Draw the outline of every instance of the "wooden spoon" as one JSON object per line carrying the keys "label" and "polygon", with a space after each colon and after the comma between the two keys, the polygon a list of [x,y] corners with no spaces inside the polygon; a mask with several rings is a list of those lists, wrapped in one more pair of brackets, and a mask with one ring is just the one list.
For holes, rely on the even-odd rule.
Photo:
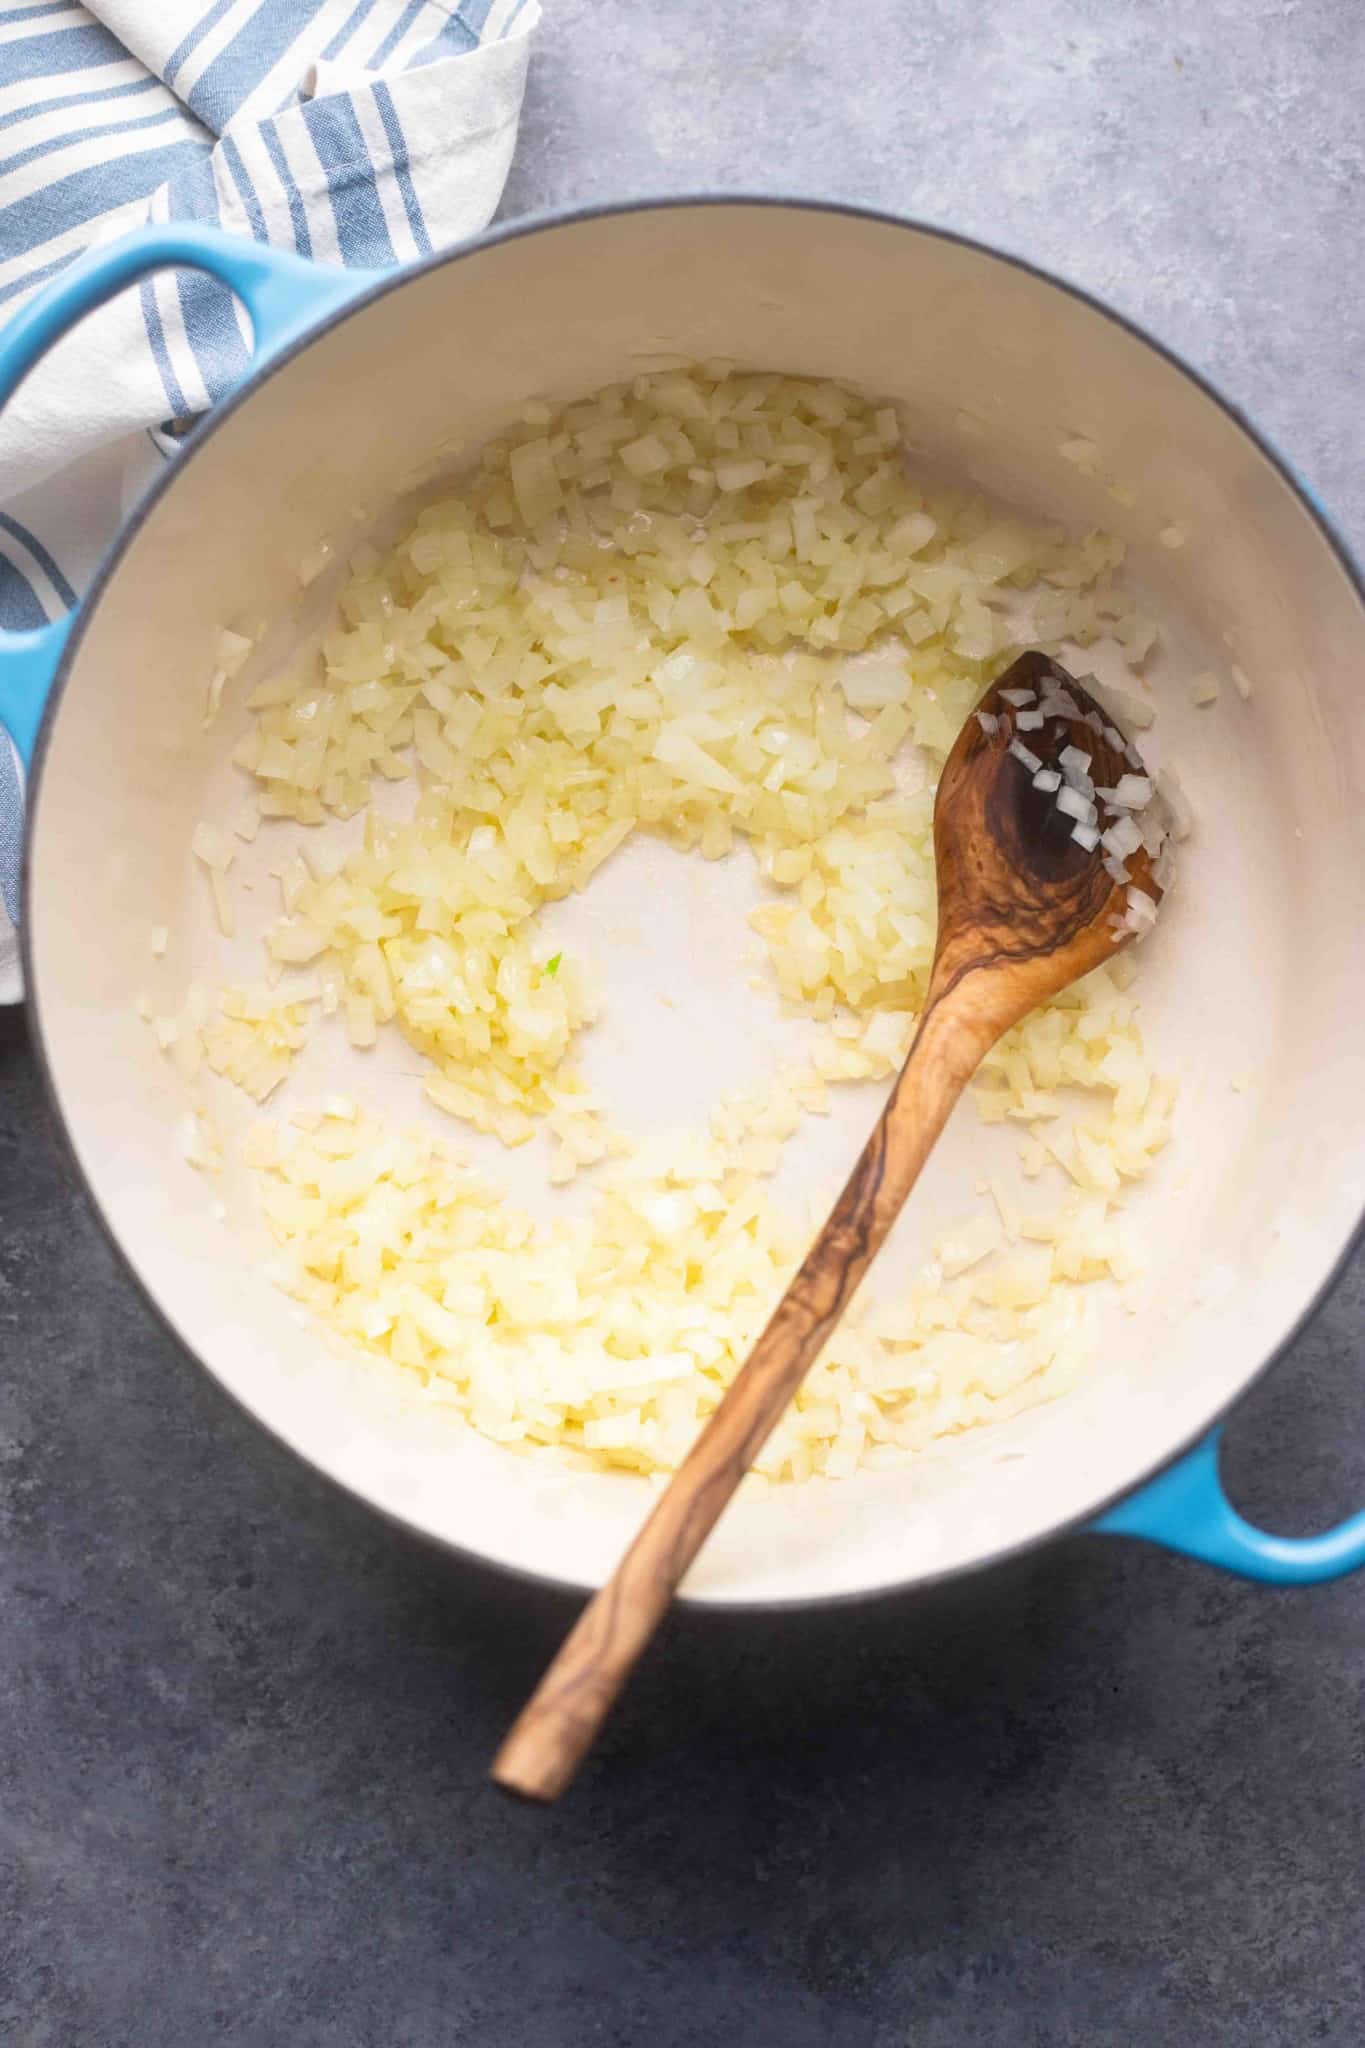
{"label": "wooden spoon", "polygon": [[[830,1216],[734,1382],[608,1582],[589,1602],[497,1754],[492,1773],[498,1784],[532,1798],[552,1801],[569,1782],[693,1560],[841,1316],[894,1222],[967,1081],[996,1040],[1036,1006],[1114,955],[1131,934],[1123,928],[1129,885],[1110,876],[1100,847],[1089,851],[1073,837],[1073,821],[1009,749],[1014,737],[1051,770],[1068,743],[1090,756],[1094,784],[1111,788],[1137,759],[1104,735],[1117,729],[1081,686],[1043,654],[1024,654],[982,699],[978,710],[1000,721],[994,733],[975,714],[966,721],[942,772],[933,819],[938,887],[938,942],[923,1012],[908,1057],[868,1142]],[[1017,735],[1007,690],[1041,690],[1049,678],[1072,698],[1079,712]],[[1127,862],[1132,882],[1157,903],[1162,894],[1141,848]]]}

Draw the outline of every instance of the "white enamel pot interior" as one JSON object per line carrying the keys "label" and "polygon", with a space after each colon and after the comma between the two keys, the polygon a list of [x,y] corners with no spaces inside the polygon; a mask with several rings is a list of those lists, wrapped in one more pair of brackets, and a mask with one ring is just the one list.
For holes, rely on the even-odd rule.
{"label": "white enamel pot interior", "polygon": [[[913,1583],[978,1564],[1086,1519],[1198,1436],[1285,1342],[1343,1254],[1363,1203],[1365,1086],[1360,930],[1365,902],[1365,622],[1359,593],[1312,511],[1246,429],[1181,367],[1101,309],[1028,269],[938,233],[817,205],[695,202],[565,219],[500,235],[374,291],[249,384],[192,443],[120,542],[78,624],[36,775],[27,876],[28,976],[50,1080],[80,1168],[121,1251],[184,1345],[269,1429],[340,1484],[421,1533],[514,1569],[584,1586],[600,1583],[648,1506],[644,1481],[558,1472],[462,1432],[403,1374],[335,1354],[266,1277],[268,1242],[239,1173],[208,1181],[181,1159],[182,1088],[134,1008],[141,991],[171,1009],[191,978],[255,977],[284,827],[242,853],[238,940],[221,941],[188,847],[195,823],[240,801],[228,755],[246,723],[245,692],[287,647],[300,619],[299,562],[325,537],[337,547],[534,397],[581,395],[662,349],[844,379],[895,400],[922,461],[1080,528],[1117,528],[1166,632],[1149,677],[1164,700],[1149,752],[1178,763],[1199,818],[1179,888],[1143,958],[1140,991],[1148,1037],[1182,1086],[1174,1141],[1138,1205],[1151,1260],[1133,1312],[1106,1308],[1092,1371],[1062,1398],[1014,1421],[954,1438],[904,1468],[737,1501],[687,1583],[698,1600],[798,1602]],[[722,1088],[764,1073],[789,1028],[750,983],[744,861],[717,868],[645,845],[628,848],[583,898],[555,912],[599,967],[606,1008],[585,1059],[626,1120],[699,1115]],[[1014,1148],[962,1109],[883,1259],[885,1285]],[[427,1113],[405,1047],[360,1058],[331,1037],[311,1047],[280,1106],[340,1086],[415,1120]],[[281,621],[207,732],[202,691],[222,624]],[[878,1098],[867,1088],[796,1148],[795,1176],[823,1177],[855,1155]],[[1194,710],[1186,681],[1207,666],[1226,678],[1218,707]],[[1059,445],[1079,433],[1099,445],[1102,476],[1083,476]],[[230,1138],[255,1115],[225,1088],[217,1112]],[[526,1157],[492,1163],[524,1190]],[[170,927],[167,957],[150,958],[149,930]],[[1251,679],[1246,703],[1226,680],[1233,662]],[[1173,524],[1189,536],[1179,551],[1157,540]]]}

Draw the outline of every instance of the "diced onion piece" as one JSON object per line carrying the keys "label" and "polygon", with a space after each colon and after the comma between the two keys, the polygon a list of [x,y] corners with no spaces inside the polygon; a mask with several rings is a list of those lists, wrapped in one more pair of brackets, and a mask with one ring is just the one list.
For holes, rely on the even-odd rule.
{"label": "diced onion piece", "polygon": [[1158,814],[1157,806],[1150,806],[1141,812],[1126,814],[1136,818],[1144,847],[1150,856],[1154,857],[1160,852],[1167,837],[1167,828],[1164,818]]}
{"label": "diced onion piece", "polygon": [[1193,827],[1194,813],[1177,771],[1168,767],[1159,771],[1156,777],[1156,788],[1170,815],[1172,834],[1178,840],[1187,839]]}
{"label": "diced onion piece", "polygon": [[1055,801],[1057,810],[1077,821],[1088,826],[1094,821],[1096,814],[1094,803],[1080,791],[1068,785],[1058,791]]}
{"label": "diced onion piece", "polygon": [[[1040,707],[1046,718],[1059,717],[1073,720],[1080,718],[1080,708],[1072,693],[1056,683],[1055,679],[1049,677],[1046,682]],[[1094,678],[1090,678],[1090,682],[1093,687]]]}
{"label": "diced onion piece", "polygon": [[226,935],[232,935],[235,923],[232,904],[226,881],[227,874],[236,856],[236,850],[225,834],[201,821],[196,827],[192,839],[192,852],[207,869],[218,927]]}
{"label": "diced onion piece", "polygon": [[656,742],[653,751],[655,759],[680,772],[683,779],[707,790],[738,795],[742,787],[738,779],[694,739],[682,732],[667,729]]}
{"label": "diced onion piece", "polygon": [[236,851],[225,834],[202,820],[195,828],[191,843],[193,853],[206,867],[225,872],[232,865]]}
{"label": "diced onion piece", "polygon": [[1096,793],[1102,800],[1114,807],[1127,810],[1141,810],[1150,803],[1154,792],[1154,784],[1148,777],[1131,773],[1124,773],[1113,787],[1100,787]]}
{"label": "diced onion piece", "polygon": [[1117,860],[1124,861],[1142,845],[1142,831],[1130,815],[1123,815],[1103,832],[1103,842],[1108,853]]}
{"label": "diced onion piece", "polygon": [[514,448],[509,459],[509,472],[518,511],[528,527],[539,527],[553,517],[562,502],[562,493],[550,444],[545,438],[538,438],[525,442]]}
{"label": "diced onion piece", "polygon": [[767,465],[761,460],[720,460],[715,467],[716,482],[721,491],[728,493],[738,492],[763,481],[767,473]]}
{"label": "diced onion piece", "polygon": [[219,711],[223,692],[227,679],[227,672],[220,667],[212,673],[207,691],[205,713],[201,726],[206,730],[210,729],[215,721]]}
{"label": "diced onion piece", "polygon": [[216,666],[228,677],[235,675],[242,667],[251,654],[255,643],[249,636],[224,628],[219,635],[216,647],[215,660]]}
{"label": "diced onion piece", "polygon": [[232,936],[235,931],[235,912],[225,870],[215,867],[209,869],[209,878],[216,919],[220,931],[226,936]]}
{"label": "diced onion piece", "polygon": [[1156,708],[1150,699],[1139,691],[1110,683],[1101,683],[1093,675],[1083,679],[1086,687],[1116,725],[1128,730],[1144,731],[1151,727],[1155,720]]}
{"label": "diced onion piece", "polygon": [[299,562],[298,575],[300,584],[306,587],[318,577],[334,558],[335,549],[330,540],[320,539]]}

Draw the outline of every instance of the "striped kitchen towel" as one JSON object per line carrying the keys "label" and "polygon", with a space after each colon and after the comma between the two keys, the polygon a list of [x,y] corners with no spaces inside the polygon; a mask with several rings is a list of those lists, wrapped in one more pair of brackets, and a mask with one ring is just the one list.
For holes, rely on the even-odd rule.
{"label": "striped kitchen towel", "polygon": [[[485,226],[498,203],[515,143],[536,0],[24,0],[0,0],[0,318],[86,248],[147,220],[194,217],[330,264],[380,268],[423,256]],[[173,456],[188,423],[233,386],[248,358],[237,302],[217,283],[188,273],[163,273],[91,317],[34,372],[0,419],[0,630],[37,624],[68,609],[148,476]],[[18,765],[0,737],[0,1002],[21,994],[15,937],[22,802]]]}

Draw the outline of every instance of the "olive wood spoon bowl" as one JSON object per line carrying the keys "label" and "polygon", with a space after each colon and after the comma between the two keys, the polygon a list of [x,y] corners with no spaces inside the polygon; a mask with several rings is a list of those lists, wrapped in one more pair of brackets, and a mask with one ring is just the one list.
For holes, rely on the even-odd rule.
{"label": "olive wood spoon bowl", "polygon": [[[840,1318],[893,1224],[964,1087],[996,1040],[1034,1008],[1113,956],[1131,935],[1121,928],[1128,885],[1110,877],[1099,848],[1086,851],[1052,793],[1035,787],[1033,770],[1009,751],[1016,711],[1003,691],[1041,688],[1049,677],[1076,702],[1079,717],[1054,717],[1018,738],[1051,769],[1068,742],[1090,756],[1094,783],[1111,787],[1136,761],[1085,719],[1093,713],[1111,734],[1113,722],[1071,677],[1039,652],[1022,655],[985,695],[977,709],[1001,721],[995,732],[970,715],[943,768],[933,816],[938,892],[938,940],[924,1007],[905,1065],[837,1203],[743,1367],[609,1580],[584,1609],[496,1756],[492,1775],[500,1785],[533,1799],[554,1800],[567,1786],[705,1540]],[[1140,849],[1127,862],[1132,882],[1160,902],[1148,855]]]}

